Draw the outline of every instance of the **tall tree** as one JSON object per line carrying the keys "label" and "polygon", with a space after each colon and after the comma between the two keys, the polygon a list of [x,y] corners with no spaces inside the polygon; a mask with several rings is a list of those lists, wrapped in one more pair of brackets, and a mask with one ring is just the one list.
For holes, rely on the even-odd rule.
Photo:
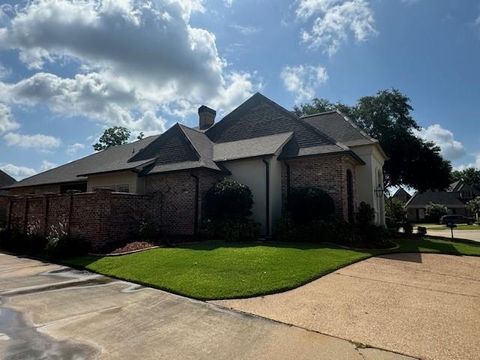
{"label": "tall tree", "polygon": [[470,167],[463,170],[458,171],[453,171],[452,176],[453,180],[456,181],[461,180],[465,182],[466,184],[471,185],[480,185],[480,169],[472,168],[474,167]]}
{"label": "tall tree", "polygon": [[99,151],[104,150],[112,146],[120,145],[128,143],[130,136],[130,132],[127,128],[123,127],[116,126],[106,129],[97,143],[93,145],[94,151]]}
{"label": "tall tree", "polygon": [[430,189],[444,189],[451,183],[451,164],[440,156],[440,148],[433,143],[421,139],[415,135],[415,130],[420,130],[419,126],[411,115],[412,108],[409,98],[396,89],[379,91],[376,95],[361,97],[355,106],[350,106],[340,103],[334,104],[324,99],[314,99],[311,104],[301,104],[293,109],[299,116],[322,112],[337,108],[354,121],[366,132],[372,137],[377,139],[389,158],[386,162],[384,168],[385,187],[405,185],[423,191]]}

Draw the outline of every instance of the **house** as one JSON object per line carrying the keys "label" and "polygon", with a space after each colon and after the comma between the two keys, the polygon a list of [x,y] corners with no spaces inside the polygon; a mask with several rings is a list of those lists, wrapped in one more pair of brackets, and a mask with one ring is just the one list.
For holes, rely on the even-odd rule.
{"label": "house", "polygon": [[404,204],[406,204],[411,197],[412,197],[407,191],[400,187],[397,190],[391,197],[400,201]]}
{"label": "house", "polygon": [[405,207],[407,211],[407,217],[409,221],[421,221],[426,220],[426,208],[430,203],[441,204],[447,207],[448,214],[457,214],[466,216],[470,216],[466,204],[475,197],[480,196],[480,185],[469,185],[460,180],[453,183],[444,191],[428,191],[414,194],[412,198],[406,203]]}
{"label": "house", "polygon": [[7,199],[3,196],[8,194],[8,190],[1,190],[2,187],[8,186],[13,184],[17,181],[15,179],[4,172],[4,171],[0,170],[0,226],[1,228],[6,221],[6,219],[8,203]]}
{"label": "house", "polygon": [[162,196],[162,228],[170,234],[195,235],[202,219],[204,195],[209,188],[227,175],[250,187],[254,200],[252,218],[261,224],[261,231],[264,236],[269,236],[280,217],[291,187],[312,186],[321,188],[330,194],[334,201],[337,214],[347,220],[352,221],[358,203],[362,201],[374,206],[377,224],[384,225],[384,207],[382,167],[386,157],[378,142],[360,130],[356,125],[340,112],[333,111],[300,118],[264,96],[257,93],[219,121],[215,122],[216,111],[204,106],[199,108],[199,123],[196,129],[177,123],[162,134],[124,145],[116,146],[25,179],[9,187],[10,194],[19,195],[55,193],[92,192],[101,189],[109,189],[115,192],[143,195],[156,193]]}

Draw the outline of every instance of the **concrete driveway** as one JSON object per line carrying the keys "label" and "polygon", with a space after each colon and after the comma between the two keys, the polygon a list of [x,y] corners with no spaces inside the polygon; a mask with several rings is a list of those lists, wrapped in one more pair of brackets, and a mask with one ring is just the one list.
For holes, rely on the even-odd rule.
{"label": "concrete driveway", "polygon": [[8,360],[19,359],[225,359],[383,359],[399,360],[408,358],[398,354],[364,346],[309,330],[230,310],[214,305],[100,276],[33,260],[0,254],[0,358]]}
{"label": "concrete driveway", "polygon": [[369,259],[344,268],[299,288],[279,294],[242,300],[216,301],[221,305],[334,336],[425,359],[479,359],[480,350],[480,258],[426,254],[396,254]]}
{"label": "concrete driveway", "polygon": [[[461,239],[465,239],[480,242],[480,230],[454,230],[454,238]],[[450,238],[451,236],[451,231],[449,230],[443,230],[427,229],[428,235],[436,236],[440,236]]]}

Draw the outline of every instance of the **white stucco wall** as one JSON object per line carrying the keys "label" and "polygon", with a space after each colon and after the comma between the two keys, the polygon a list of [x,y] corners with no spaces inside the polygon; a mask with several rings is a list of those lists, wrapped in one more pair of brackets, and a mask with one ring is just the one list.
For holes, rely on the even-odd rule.
{"label": "white stucco wall", "polygon": [[365,202],[371,205],[375,211],[375,223],[379,225],[385,225],[385,211],[384,196],[377,196],[374,189],[378,189],[379,185],[383,188],[383,166],[385,159],[378,149],[376,145],[364,145],[362,146],[350,147],[366,164],[365,166],[358,166],[356,169],[356,177],[357,175],[356,187],[358,203]]}
{"label": "white stucco wall", "polygon": [[[266,175],[265,164],[260,157],[253,159],[245,159],[226,162],[222,164],[231,172],[231,177],[237,181],[248,186],[252,192],[254,202],[252,208],[252,214],[251,218],[255,221],[261,224],[261,234],[265,236],[266,230]],[[281,215],[282,198],[281,187],[281,164],[275,155],[266,159],[270,164],[270,195],[269,193],[270,215],[269,227],[271,235],[273,227],[279,219]]]}
{"label": "white stucco wall", "polygon": [[115,190],[119,185],[129,185],[129,193],[141,193],[145,190],[143,184],[144,180],[143,178],[139,178],[137,174],[133,172],[129,171],[123,172],[118,172],[106,174],[94,175],[88,177],[87,184],[87,191],[92,191],[96,188],[111,188]]}

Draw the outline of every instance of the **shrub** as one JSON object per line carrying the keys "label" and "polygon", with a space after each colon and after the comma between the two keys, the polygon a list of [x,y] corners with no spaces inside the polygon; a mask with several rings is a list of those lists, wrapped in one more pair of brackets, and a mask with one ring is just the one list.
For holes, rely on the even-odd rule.
{"label": "shrub", "polygon": [[364,202],[360,202],[358,210],[356,214],[356,224],[360,227],[366,227],[372,224],[375,218],[375,212],[373,208],[368,204]]}
{"label": "shrub", "polygon": [[293,221],[299,224],[305,224],[315,220],[327,220],[331,217],[335,209],[333,200],[330,195],[321,189],[310,187],[300,187],[291,189],[288,199],[287,208]]}
{"label": "shrub", "polygon": [[137,235],[136,237],[141,240],[149,240],[154,241],[158,239],[161,235],[161,232],[159,227],[155,222],[150,219],[143,219],[139,222]]}
{"label": "shrub", "polygon": [[259,224],[249,219],[235,219],[210,221],[205,224],[207,238],[220,239],[233,242],[250,241],[258,239],[260,227]]}
{"label": "shrub", "polygon": [[63,259],[75,256],[83,255],[87,254],[90,250],[90,243],[82,237],[73,235],[62,235],[58,237],[54,236],[48,238],[46,249],[47,256],[54,258]]}
{"label": "shrub", "polygon": [[425,236],[427,233],[427,229],[426,227],[418,226],[417,229],[417,234],[421,236]]}
{"label": "shrub", "polygon": [[205,200],[205,210],[207,218],[211,220],[228,220],[241,218],[245,218],[251,214],[251,208],[253,204],[253,196],[251,190],[245,185],[241,184],[230,178],[225,178],[208,190]]}
{"label": "shrub", "polygon": [[287,217],[280,220],[276,225],[274,229],[274,238],[279,241],[294,242],[327,242],[348,245],[352,244],[353,240],[353,230],[351,225],[341,220],[333,219],[329,221],[319,220],[312,221],[308,223],[298,223]]}
{"label": "shrub", "polygon": [[407,222],[405,222],[402,226],[405,234],[408,235],[412,235],[413,231],[413,227],[411,223]]}
{"label": "shrub", "polygon": [[400,200],[396,198],[389,198],[385,203],[385,211],[386,217],[391,219],[395,223],[400,223],[404,221],[405,220],[406,212],[404,207],[404,203]]}
{"label": "shrub", "polygon": [[447,208],[446,206],[441,204],[429,203],[426,207],[426,216],[428,220],[429,221],[433,222],[438,223],[440,219],[442,216],[447,214]]}

